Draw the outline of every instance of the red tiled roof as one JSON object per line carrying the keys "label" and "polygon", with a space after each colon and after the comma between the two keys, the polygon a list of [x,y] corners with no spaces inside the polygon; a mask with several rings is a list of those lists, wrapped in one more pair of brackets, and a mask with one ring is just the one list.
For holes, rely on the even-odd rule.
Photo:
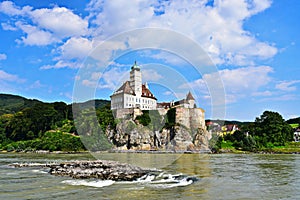
{"label": "red tiled roof", "polygon": [[140,96],[150,98],[157,100],[156,98],[151,92],[145,85],[146,84],[142,84],[142,95]]}

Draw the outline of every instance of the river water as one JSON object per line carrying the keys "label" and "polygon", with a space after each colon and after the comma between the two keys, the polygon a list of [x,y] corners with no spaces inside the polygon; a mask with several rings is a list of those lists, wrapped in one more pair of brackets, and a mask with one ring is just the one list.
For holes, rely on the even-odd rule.
{"label": "river water", "polygon": [[[167,200],[176,199],[231,199],[300,199],[300,155],[272,155],[250,154],[225,154],[215,155],[193,154],[159,154],[113,153],[85,154],[35,154],[27,153],[25,154],[0,154],[0,199],[103,199],[169,199]],[[53,176],[48,173],[48,169],[32,168],[14,168],[8,165],[17,162],[46,163],[76,160],[92,160],[96,158],[120,161],[145,167],[158,168],[164,170],[164,175],[172,177],[176,174],[197,178],[198,180],[190,184],[174,184],[166,183],[154,184],[150,182],[114,182],[94,180],[77,180],[67,177],[61,177]]]}

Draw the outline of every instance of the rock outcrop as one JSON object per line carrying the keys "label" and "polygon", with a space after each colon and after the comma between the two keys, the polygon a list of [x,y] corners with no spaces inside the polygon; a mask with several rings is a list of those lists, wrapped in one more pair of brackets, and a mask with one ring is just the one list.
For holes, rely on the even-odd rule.
{"label": "rock outcrop", "polygon": [[132,181],[145,175],[151,173],[158,172],[158,170],[150,169],[146,169],[135,166],[114,161],[100,160],[95,161],[85,161],[67,162],[56,165],[50,167],[50,174],[55,175],[65,176],[69,176],[73,178],[78,178],[82,179],[89,178],[95,178],[103,180],[126,181]]}
{"label": "rock outcrop", "polygon": [[127,164],[114,161],[102,160],[98,160],[94,161],[78,161],[58,163],[49,164],[35,163],[15,163],[10,166],[17,167],[35,167],[46,168],[44,167],[50,168],[49,173],[53,175],[64,176],[68,176],[74,178],[80,179],[95,178],[103,180],[124,181],[133,181],[138,179],[147,174],[153,173],[154,174],[162,171],[155,169],[147,169]]}
{"label": "rock outcrop", "polygon": [[107,135],[110,140],[115,146],[115,150],[136,150],[147,151],[151,150],[170,151],[191,151],[200,152],[198,151],[209,152],[210,150],[208,144],[209,139],[207,130],[200,127],[195,130],[189,128],[179,124],[171,128],[164,128],[160,131],[154,131],[149,127],[142,126],[141,124],[137,123],[131,119],[123,120],[117,124],[114,134],[113,135],[111,130],[106,132],[110,135]]}

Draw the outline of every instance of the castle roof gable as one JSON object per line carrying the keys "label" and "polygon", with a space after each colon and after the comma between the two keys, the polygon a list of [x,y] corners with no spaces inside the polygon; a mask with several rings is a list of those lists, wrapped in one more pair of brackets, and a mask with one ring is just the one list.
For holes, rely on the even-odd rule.
{"label": "castle roof gable", "polygon": [[135,95],[134,91],[131,87],[129,83],[129,81],[126,81],[120,88],[115,91],[115,93],[123,93]]}
{"label": "castle roof gable", "polygon": [[145,84],[142,84],[142,95],[140,96],[144,97],[151,98],[156,100],[156,98],[152,93],[147,87]]}
{"label": "castle roof gable", "polygon": [[186,100],[195,100],[193,96],[189,90],[189,93],[187,95]]}

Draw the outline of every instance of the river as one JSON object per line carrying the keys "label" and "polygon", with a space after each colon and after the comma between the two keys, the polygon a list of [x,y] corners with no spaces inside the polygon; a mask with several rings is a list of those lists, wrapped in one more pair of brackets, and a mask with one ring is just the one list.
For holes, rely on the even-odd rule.
{"label": "river", "polygon": [[[300,155],[273,155],[251,154],[163,154],[111,153],[85,154],[38,154],[26,153],[22,154],[6,153],[0,155],[0,199],[83,199],[153,199],[157,200],[162,199],[209,199],[213,200],[218,199],[228,199],[232,200],[237,199],[300,199]],[[119,182],[109,183],[104,181],[94,180],[77,180],[67,177],[61,177],[53,176],[48,173],[48,169],[32,168],[14,168],[8,165],[17,162],[46,163],[76,160],[92,160],[96,158],[100,159],[115,160],[145,167],[158,168],[164,170],[165,174],[175,175],[176,173],[198,178],[198,180],[188,185],[181,185],[157,184],[149,184],[141,182]]]}

